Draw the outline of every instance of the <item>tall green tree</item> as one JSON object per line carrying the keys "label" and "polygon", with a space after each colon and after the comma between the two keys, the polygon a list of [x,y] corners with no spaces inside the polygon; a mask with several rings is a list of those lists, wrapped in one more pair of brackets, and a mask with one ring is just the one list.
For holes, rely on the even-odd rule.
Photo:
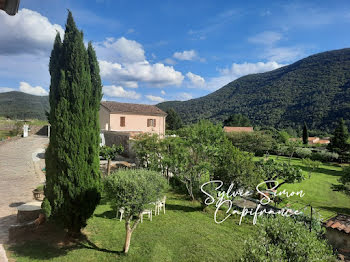
{"label": "tall green tree", "polygon": [[167,115],[166,120],[166,129],[169,130],[177,130],[181,128],[182,128],[183,124],[182,120],[176,111],[172,108],[170,108],[170,109],[166,111]]}
{"label": "tall green tree", "polygon": [[223,122],[224,126],[241,127],[247,127],[251,126],[250,120],[245,116],[240,114],[233,114]]}
{"label": "tall green tree", "polygon": [[303,144],[306,145],[308,144],[308,137],[309,137],[308,133],[308,129],[306,124],[304,121],[303,132],[303,138],[302,136],[303,140]]}
{"label": "tall green tree", "polygon": [[332,138],[328,147],[329,147],[329,149],[340,154],[350,149],[348,141],[349,137],[349,135],[347,127],[345,124],[344,120],[342,118],[338,120],[338,125],[335,130]]}
{"label": "tall green tree", "polygon": [[98,115],[102,89],[96,55],[90,44],[88,51],[83,44],[83,33],[77,29],[71,12],[69,10],[63,44],[57,34],[51,55],[49,68],[51,79],[49,100],[51,109],[48,117],[51,127],[50,142],[46,152],[46,176],[45,197],[43,207],[47,210],[46,214],[50,214],[61,221],[68,230],[69,234],[74,236],[80,233],[81,228],[85,226],[87,220],[93,213],[100,199],[99,144],[99,125]]}

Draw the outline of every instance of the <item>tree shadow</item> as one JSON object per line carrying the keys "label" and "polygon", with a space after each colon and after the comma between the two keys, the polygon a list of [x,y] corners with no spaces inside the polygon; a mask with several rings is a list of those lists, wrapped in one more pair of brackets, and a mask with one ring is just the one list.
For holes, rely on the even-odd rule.
{"label": "tree shadow", "polygon": [[350,208],[346,208],[334,207],[324,206],[322,206],[318,208],[326,210],[339,214],[345,214],[350,215]]}
{"label": "tree shadow", "polygon": [[120,255],[124,254],[123,251],[119,251],[111,250],[99,247],[88,239],[86,238],[84,241],[88,244],[82,243],[84,242],[79,242],[77,245],[77,247],[87,249],[96,250],[96,251],[108,253]]}
{"label": "tree shadow", "polygon": [[292,166],[297,167],[308,173],[310,172],[314,173],[314,172],[318,173],[322,173],[333,176],[340,176],[342,175],[342,171],[332,170],[320,167],[313,170],[312,169],[312,168],[307,167],[300,165],[294,165]]}
{"label": "tree shadow", "polygon": [[166,204],[166,210],[180,211],[187,212],[191,212],[202,211],[202,207],[200,206],[193,207],[189,206],[180,205],[172,204]]}
{"label": "tree shadow", "polygon": [[109,211],[106,211],[100,214],[94,214],[95,217],[97,217],[109,219],[116,219],[116,212],[112,210],[107,210]]}

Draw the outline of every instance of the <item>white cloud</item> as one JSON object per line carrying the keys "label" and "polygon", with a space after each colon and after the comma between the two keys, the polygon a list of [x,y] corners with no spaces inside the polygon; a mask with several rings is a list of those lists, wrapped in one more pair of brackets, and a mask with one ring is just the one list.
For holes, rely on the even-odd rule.
{"label": "white cloud", "polygon": [[41,15],[40,13],[25,8],[20,10],[16,16],[9,16],[4,12],[0,12],[0,22],[1,26],[0,35],[0,54],[5,54],[7,55],[23,53],[31,54],[36,53],[48,53],[52,48],[57,31],[63,36],[64,32],[63,28],[59,25],[50,23],[47,17]]}
{"label": "white cloud", "polygon": [[172,66],[167,66],[161,63],[151,63],[146,59],[144,50],[141,44],[133,40],[129,40],[124,37],[118,38],[120,39],[108,38],[103,42],[95,44],[95,46],[99,61],[101,72],[101,76],[104,80],[109,81],[116,85],[119,85],[131,88],[137,88],[140,83],[144,83],[150,86],[161,87],[169,85],[180,85],[184,78],[181,72],[176,71]]}
{"label": "white cloud", "polygon": [[129,40],[124,37],[118,39],[112,38],[106,38],[105,42],[100,43],[96,43],[95,47],[98,55],[99,59],[105,60],[113,62],[124,63],[122,64],[129,63],[141,62],[145,61],[145,52],[141,44],[133,40]]}
{"label": "white cloud", "polygon": [[146,98],[153,102],[158,102],[156,103],[164,102],[165,100],[165,99],[159,96],[147,95],[146,94]]}
{"label": "white cloud", "polygon": [[140,94],[135,92],[136,91],[127,91],[123,88],[124,87],[111,85],[112,86],[104,86],[103,89],[103,93],[108,96],[111,97],[126,98],[130,99],[134,99],[136,100],[141,98],[141,96]]}
{"label": "white cloud", "polygon": [[189,93],[184,92],[176,95],[176,100],[180,100],[183,101],[188,100],[193,98],[193,96]]}
{"label": "white cloud", "polygon": [[282,35],[279,33],[271,31],[264,31],[252,37],[248,38],[248,41],[252,43],[259,44],[268,45],[272,45],[278,41],[282,39]]}
{"label": "white cloud", "polygon": [[210,90],[216,90],[222,87],[232,81],[242,76],[251,74],[260,73],[273,70],[278,68],[284,66],[284,64],[280,64],[276,62],[272,61],[270,62],[266,62],[248,63],[246,62],[241,64],[233,63],[230,68],[219,69],[220,74],[219,76],[210,78],[207,82],[204,88]]}
{"label": "white cloud", "polygon": [[40,96],[44,96],[48,95],[48,94],[47,90],[46,90],[40,86],[32,86],[28,83],[24,82],[20,82],[20,85],[19,90],[22,92],[34,95]]}
{"label": "white cloud", "polygon": [[163,90],[161,90],[161,94],[164,95],[166,95],[166,92]]}
{"label": "white cloud", "polygon": [[194,86],[198,86],[200,87],[205,85],[205,79],[202,77],[191,72],[188,72],[186,75],[187,77]]}
{"label": "white cloud", "polygon": [[8,92],[15,91],[15,89],[6,87],[0,87],[0,93]]}
{"label": "white cloud", "polygon": [[164,61],[164,63],[171,65],[175,65],[176,63],[176,61],[175,60],[170,58],[166,58]]}
{"label": "white cloud", "polygon": [[282,62],[288,62],[295,61],[295,60],[304,56],[304,51],[302,48],[296,47],[274,47],[266,50],[265,51],[261,57],[267,59],[271,61]]}
{"label": "white cloud", "polygon": [[198,55],[196,51],[194,50],[186,50],[182,52],[175,52],[173,55],[173,57],[179,60],[181,60],[190,61],[198,58]]}
{"label": "white cloud", "polygon": [[99,61],[101,72],[101,77],[114,83],[124,84],[126,82],[130,84],[132,83],[136,86],[137,82],[143,82],[156,87],[161,87],[169,85],[179,85],[183,82],[184,77],[181,72],[176,71],[173,67],[167,66],[161,63],[151,64],[147,61],[140,62],[128,64],[123,65],[118,63],[113,63],[106,61]]}

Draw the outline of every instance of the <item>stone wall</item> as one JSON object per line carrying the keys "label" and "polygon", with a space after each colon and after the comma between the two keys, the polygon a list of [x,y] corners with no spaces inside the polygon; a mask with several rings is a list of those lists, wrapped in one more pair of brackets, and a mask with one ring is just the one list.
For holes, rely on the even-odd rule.
{"label": "stone wall", "polygon": [[326,237],[328,241],[334,248],[341,249],[346,249],[350,250],[350,233],[346,233],[337,229],[329,228],[327,228],[326,231]]}
{"label": "stone wall", "polygon": [[102,131],[102,132],[104,135],[105,139],[105,143],[107,146],[118,145],[122,145],[124,149],[124,151],[122,155],[126,157],[132,157],[133,154],[131,149],[130,142],[130,135],[127,133],[120,132],[114,131]]}

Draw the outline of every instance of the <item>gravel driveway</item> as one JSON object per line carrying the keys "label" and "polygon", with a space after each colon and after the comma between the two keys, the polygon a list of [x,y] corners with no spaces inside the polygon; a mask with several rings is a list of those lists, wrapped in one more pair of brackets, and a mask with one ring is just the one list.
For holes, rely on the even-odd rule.
{"label": "gravel driveway", "polygon": [[33,197],[32,190],[36,188],[39,184],[43,183],[45,179],[44,174],[40,171],[44,166],[44,150],[49,141],[47,137],[33,135],[29,137],[7,142],[0,144],[0,247],[8,240],[8,229],[10,225],[16,223],[16,215],[17,211],[16,206],[20,205],[21,203],[33,201]]}

